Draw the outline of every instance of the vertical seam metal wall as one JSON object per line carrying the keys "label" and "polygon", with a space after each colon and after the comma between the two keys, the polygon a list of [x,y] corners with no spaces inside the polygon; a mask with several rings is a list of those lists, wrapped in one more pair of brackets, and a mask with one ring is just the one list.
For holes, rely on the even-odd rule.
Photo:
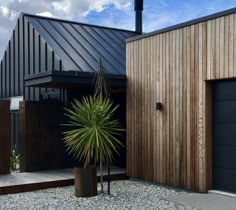
{"label": "vertical seam metal wall", "polygon": [[[0,98],[5,98],[17,96],[24,96],[24,100],[29,100],[36,101],[40,100],[40,95],[47,91],[52,91],[55,89],[48,88],[26,87],[24,85],[24,76],[26,75],[43,72],[43,71],[62,70],[63,66],[61,59],[57,56],[53,50],[48,46],[46,42],[37,31],[31,24],[24,15],[21,15],[18,20],[14,30],[11,38],[9,42],[0,65]],[[65,98],[65,90],[60,89],[60,100],[64,102]]]}

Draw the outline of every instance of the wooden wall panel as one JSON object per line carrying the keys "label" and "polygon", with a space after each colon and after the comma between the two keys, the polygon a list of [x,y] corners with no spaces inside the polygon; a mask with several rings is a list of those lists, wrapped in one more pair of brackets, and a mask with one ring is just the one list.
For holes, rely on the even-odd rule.
{"label": "wooden wall panel", "polygon": [[[232,14],[214,19],[133,41],[127,42],[127,76],[128,80],[127,105],[127,168],[129,176],[186,188],[202,192],[206,192],[211,186],[211,90],[211,86],[209,81],[219,79],[235,78],[236,74],[236,15]],[[163,103],[163,110],[158,112],[155,108],[157,102]]]}
{"label": "wooden wall panel", "polygon": [[20,125],[20,157],[21,172],[25,172],[64,168],[64,145],[62,141],[62,127],[61,125],[63,121],[63,105],[58,103],[38,102],[25,101],[20,103],[19,119]]}
{"label": "wooden wall panel", "polygon": [[230,15],[218,18],[205,22],[207,29],[207,39],[205,43],[207,47],[207,66],[206,73],[203,80],[207,80],[224,79],[233,78],[236,76],[235,71],[235,61],[236,57],[235,50],[236,42],[235,44],[236,36],[236,14],[232,14]]}
{"label": "wooden wall panel", "polygon": [[0,104],[0,147],[0,174],[9,174],[10,172],[10,148],[11,144],[10,133],[10,102],[5,100],[6,101],[2,101],[1,99]]}

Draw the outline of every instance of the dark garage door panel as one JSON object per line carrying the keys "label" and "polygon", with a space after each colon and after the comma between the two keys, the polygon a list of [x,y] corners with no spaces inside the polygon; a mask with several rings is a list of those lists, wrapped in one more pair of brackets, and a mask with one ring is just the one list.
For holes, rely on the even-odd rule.
{"label": "dark garage door panel", "polygon": [[236,124],[236,101],[218,101],[214,103],[214,113],[213,122],[215,123],[232,124]]}
{"label": "dark garage door panel", "polygon": [[213,183],[214,189],[231,192],[236,192],[236,170],[230,170],[219,168],[213,168],[213,177],[214,175]]}
{"label": "dark garage door panel", "polygon": [[235,80],[226,80],[224,81],[218,81],[214,83],[213,90],[213,97],[215,101],[222,101],[235,100],[236,102],[236,84]]}
{"label": "dark garage door panel", "polygon": [[213,121],[212,125],[213,133],[213,188],[219,190],[231,192],[236,192],[236,80],[229,80],[227,81],[222,81],[214,82],[213,87]]}
{"label": "dark garage door panel", "polygon": [[[236,151],[236,147],[230,147],[218,146],[214,146],[213,149],[213,169],[214,167],[219,168],[223,168],[227,169],[236,170],[236,163],[235,159]],[[235,180],[236,182],[236,178],[235,176]]]}
{"label": "dark garage door panel", "polygon": [[214,124],[213,127],[214,134],[213,135],[214,140],[213,143],[214,146],[235,146],[236,148],[236,124]]}

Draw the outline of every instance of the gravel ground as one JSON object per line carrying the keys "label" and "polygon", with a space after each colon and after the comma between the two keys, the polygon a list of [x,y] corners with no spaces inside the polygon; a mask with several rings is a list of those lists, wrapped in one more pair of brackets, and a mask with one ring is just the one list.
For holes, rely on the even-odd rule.
{"label": "gravel ground", "polygon": [[[0,210],[35,210],[39,209],[46,210],[71,210],[75,209],[88,210],[100,210],[104,209],[111,210],[119,209],[146,210],[158,209],[163,210],[194,210],[190,207],[168,201],[165,197],[178,194],[186,194],[187,192],[182,190],[154,184],[147,182],[135,180],[127,180],[123,181],[113,181],[111,184],[111,195],[99,193],[99,196],[88,198],[76,198],[74,195],[74,186],[59,188],[55,188],[25,193],[13,194],[0,196]],[[107,185],[105,183],[105,190]]]}

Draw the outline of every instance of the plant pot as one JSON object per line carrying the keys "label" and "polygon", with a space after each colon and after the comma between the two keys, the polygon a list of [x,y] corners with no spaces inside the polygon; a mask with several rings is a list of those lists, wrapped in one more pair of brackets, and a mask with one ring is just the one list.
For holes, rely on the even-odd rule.
{"label": "plant pot", "polygon": [[97,179],[96,166],[89,166],[85,168],[81,167],[76,167],[74,168],[75,182],[75,196],[78,197],[89,197],[96,196],[97,194]]}

